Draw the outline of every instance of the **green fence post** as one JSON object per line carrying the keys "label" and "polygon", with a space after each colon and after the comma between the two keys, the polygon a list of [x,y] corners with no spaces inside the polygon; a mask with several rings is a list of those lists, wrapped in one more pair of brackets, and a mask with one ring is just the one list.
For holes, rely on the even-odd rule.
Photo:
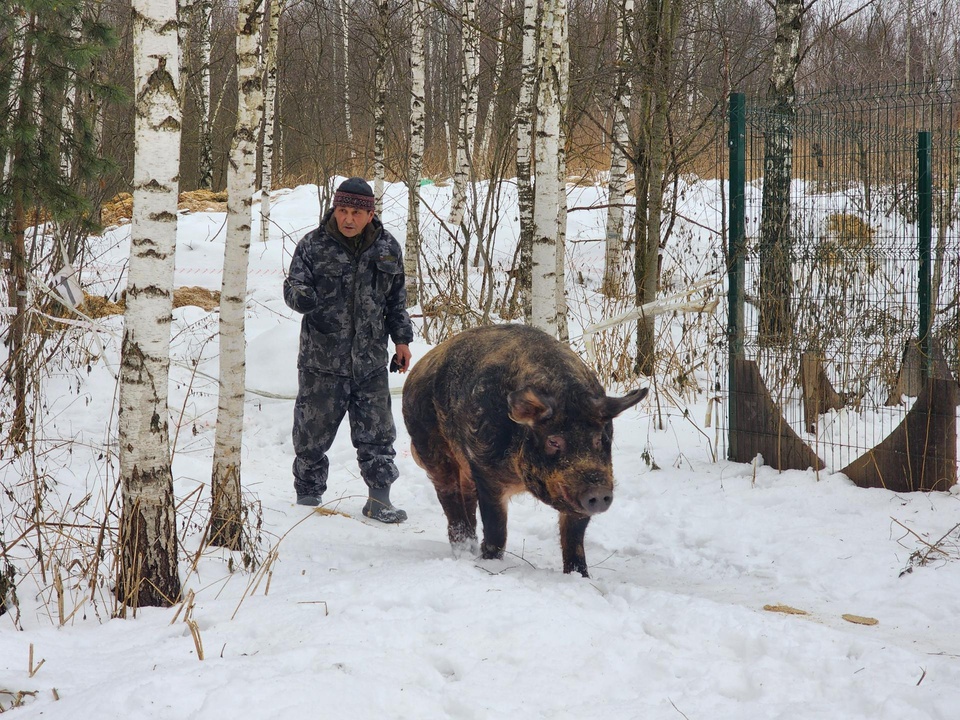
{"label": "green fence post", "polygon": [[917,183],[918,243],[919,274],[918,281],[919,325],[918,333],[921,356],[921,371],[923,379],[928,379],[931,374],[932,363],[931,340],[931,250],[932,228],[932,183],[931,160],[931,133],[927,131],[919,131],[917,141]]}
{"label": "green fence post", "polygon": [[728,458],[739,457],[736,451],[738,426],[737,407],[733,399],[736,388],[735,361],[744,357],[744,289],[746,233],[745,228],[745,94],[734,93],[730,95],[728,140],[729,152],[729,171],[728,296]]}

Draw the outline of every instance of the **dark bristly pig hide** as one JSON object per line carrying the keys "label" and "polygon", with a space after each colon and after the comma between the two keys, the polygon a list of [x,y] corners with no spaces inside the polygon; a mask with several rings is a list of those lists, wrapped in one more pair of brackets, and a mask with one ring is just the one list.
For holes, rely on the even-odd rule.
{"label": "dark bristly pig hide", "polygon": [[[537,329],[521,325],[499,325],[470,329],[431,349],[412,369],[403,390],[403,417],[410,436],[413,455],[433,483],[448,523],[448,536],[455,553],[480,551],[483,558],[501,558],[506,544],[508,499],[525,490],[560,512],[560,537],[564,571],[589,575],[583,547],[585,529],[593,515],[606,511],[612,502],[614,485],[611,458],[613,418],[645,398],[647,389],[634,390],[622,397],[607,397],[595,374],[569,347]],[[477,547],[477,507],[483,526],[483,542]]]}

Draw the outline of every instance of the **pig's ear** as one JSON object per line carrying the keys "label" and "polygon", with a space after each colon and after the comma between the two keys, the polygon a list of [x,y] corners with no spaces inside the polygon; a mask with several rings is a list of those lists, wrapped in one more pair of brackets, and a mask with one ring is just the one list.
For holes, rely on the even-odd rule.
{"label": "pig's ear", "polygon": [[606,419],[612,419],[616,417],[624,411],[632,407],[641,401],[648,393],[648,388],[643,388],[630,391],[624,397],[614,397],[606,396],[598,401],[601,416]]}
{"label": "pig's ear", "polygon": [[531,426],[551,417],[554,411],[552,398],[542,394],[532,387],[526,387],[520,390],[509,393],[507,397],[509,419],[517,423]]}

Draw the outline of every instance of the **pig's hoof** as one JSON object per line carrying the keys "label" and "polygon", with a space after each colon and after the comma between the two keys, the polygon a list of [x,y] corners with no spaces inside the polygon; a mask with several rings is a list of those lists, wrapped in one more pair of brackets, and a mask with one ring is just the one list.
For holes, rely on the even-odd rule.
{"label": "pig's hoof", "polygon": [[490,545],[484,542],[481,547],[481,557],[484,559],[502,559],[504,554],[504,548]]}
{"label": "pig's hoof", "polygon": [[479,545],[476,538],[466,538],[457,541],[451,542],[451,548],[453,556],[458,559],[463,556],[472,557],[476,557],[479,553]]}

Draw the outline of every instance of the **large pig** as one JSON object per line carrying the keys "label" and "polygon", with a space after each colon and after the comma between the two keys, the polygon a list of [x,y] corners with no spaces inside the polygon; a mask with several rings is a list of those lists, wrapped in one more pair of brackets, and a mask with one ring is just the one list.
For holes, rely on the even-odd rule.
{"label": "large pig", "polygon": [[608,397],[591,369],[568,347],[541,331],[524,325],[499,325],[469,329],[429,351],[413,368],[404,384],[402,409],[415,460],[432,480],[448,522],[448,534],[455,553],[477,550],[476,513],[478,505],[483,527],[482,558],[501,558],[506,544],[508,499],[525,490],[560,512],[560,536],[564,573],[576,571],[589,576],[583,546],[585,530],[592,516],[610,508],[614,485],[611,459],[612,419],[644,398],[648,390],[634,390],[623,397]]}

